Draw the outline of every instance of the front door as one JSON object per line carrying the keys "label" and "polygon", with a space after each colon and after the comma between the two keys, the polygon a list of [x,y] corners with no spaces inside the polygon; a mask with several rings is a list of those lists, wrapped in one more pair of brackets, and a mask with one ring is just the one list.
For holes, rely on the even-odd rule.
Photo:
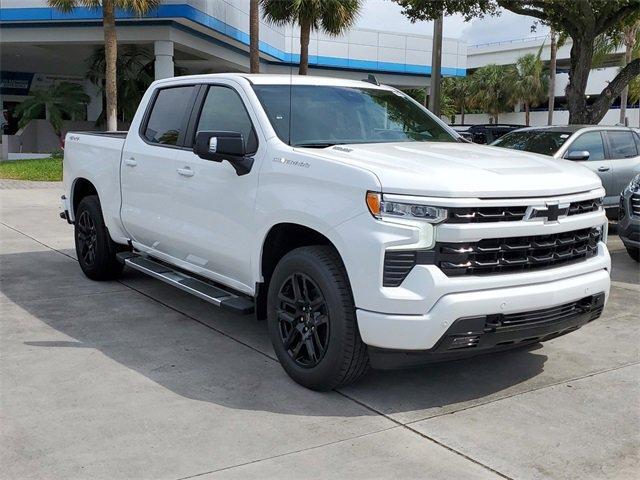
{"label": "front door", "polygon": [[[199,114],[194,107],[194,121],[193,136],[199,131],[225,131],[242,133],[248,154],[254,157],[253,169],[246,175],[239,176],[228,161],[217,162],[200,158],[191,151],[184,150],[177,152],[178,167],[188,171],[190,176],[181,177],[181,188],[174,199],[179,206],[185,227],[185,246],[184,259],[198,269],[205,269],[210,277],[235,288],[245,291],[252,291],[251,259],[254,219],[254,211],[260,163],[266,147],[258,143],[255,117],[244,92],[233,83],[209,85],[203,93],[202,107]],[[193,137],[185,140],[185,146],[193,143]]]}

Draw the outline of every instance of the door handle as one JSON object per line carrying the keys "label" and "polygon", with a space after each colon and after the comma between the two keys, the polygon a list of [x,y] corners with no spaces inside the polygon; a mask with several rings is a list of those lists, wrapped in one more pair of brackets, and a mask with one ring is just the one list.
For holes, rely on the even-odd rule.
{"label": "door handle", "polygon": [[610,170],[610,167],[606,166],[600,166],[599,168],[598,166],[598,171],[601,172],[605,172]]}
{"label": "door handle", "polygon": [[176,169],[179,175],[187,177],[192,177],[194,174],[193,170],[191,168],[187,167],[183,168]]}
{"label": "door handle", "polygon": [[133,167],[137,165],[137,161],[132,157],[125,159],[124,162],[127,165]]}

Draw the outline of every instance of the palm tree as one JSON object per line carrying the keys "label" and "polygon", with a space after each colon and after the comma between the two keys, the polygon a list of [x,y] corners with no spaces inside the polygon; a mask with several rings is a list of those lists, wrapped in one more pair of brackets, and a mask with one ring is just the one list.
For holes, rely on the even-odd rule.
{"label": "palm tree", "polygon": [[[118,50],[116,69],[118,73],[117,82],[117,96],[118,118],[124,122],[131,121],[136,111],[138,105],[144,93],[154,78],[154,58],[148,50],[136,45],[126,45]],[[105,76],[105,47],[97,47],[87,60],[88,68],[86,76],[96,86],[100,92],[104,94]],[[99,125],[105,122],[104,111],[97,121]]]}
{"label": "palm tree", "polygon": [[455,110],[454,114],[460,111],[461,115],[461,123],[464,124],[466,110],[470,105],[470,100],[471,86],[469,77],[448,77],[443,80],[442,89],[445,94],[451,101]]}
{"label": "palm tree", "polygon": [[[640,111],[640,77],[636,77],[629,83],[629,87],[628,98],[629,102],[633,104],[637,103]],[[640,114],[639,119],[638,127],[640,127]]]}
{"label": "palm tree", "polygon": [[548,85],[546,75],[543,74],[543,63],[540,58],[541,49],[537,55],[531,54],[526,54],[518,59],[515,66],[515,75],[512,92],[512,102],[515,103],[521,102],[524,106],[525,110],[525,122],[528,127],[530,123],[530,108],[539,105],[543,100],[547,92]]}
{"label": "palm tree", "polygon": [[[638,55],[638,44],[640,44],[640,20],[632,24],[628,25],[624,28],[622,33],[623,37],[623,42],[625,46],[625,50],[624,61],[622,66],[623,68],[632,61],[633,57]],[[622,92],[620,98],[620,123],[624,124],[626,117],[626,109],[629,93],[629,85]]]}
{"label": "palm tree", "polygon": [[67,82],[61,82],[46,90],[36,90],[32,92],[26,100],[19,104],[16,108],[16,115],[20,118],[19,123],[19,128],[23,128],[32,120],[44,118],[50,122],[56,133],[60,136],[65,118],[75,120],[83,117],[86,112],[86,105],[90,102],[90,97],[85,93],[80,85]]}
{"label": "palm tree", "polygon": [[306,75],[308,71],[308,57],[310,34],[312,30],[322,30],[333,36],[339,35],[352,26],[358,16],[363,0],[260,0],[263,10],[264,18],[277,25],[285,25],[296,22],[300,27],[300,52],[299,75]]}
{"label": "palm tree", "polygon": [[249,15],[250,23],[249,27],[250,39],[250,73],[259,73],[260,64],[259,49],[259,0],[250,0],[250,11]]}
{"label": "palm tree", "polygon": [[115,21],[115,9],[120,8],[130,10],[141,16],[158,6],[160,0],[48,0],[49,5],[64,12],[68,12],[79,6],[83,6],[102,10],[105,48],[105,82],[107,118],[107,130],[112,131],[117,131],[117,39]]}
{"label": "palm tree", "polygon": [[498,122],[500,113],[505,112],[512,104],[514,79],[516,74],[514,65],[503,66],[495,64],[489,64],[479,68],[470,76],[470,99],[474,107],[489,114],[494,123]]}
{"label": "palm tree", "polygon": [[548,125],[553,125],[553,120],[555,97],[555,86],[557,59],[557,36],[553,27],[550,31],[550,56],[549,71],[548,94]]}

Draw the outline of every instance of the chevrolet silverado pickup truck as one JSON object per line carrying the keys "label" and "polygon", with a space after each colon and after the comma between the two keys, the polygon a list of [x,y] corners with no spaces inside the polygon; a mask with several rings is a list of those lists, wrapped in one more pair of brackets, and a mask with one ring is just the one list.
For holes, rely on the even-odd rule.
{"label": "chevrolet silverado pickup truck", "polygon": [[600,316],[610,288],[610,258],[606,247],[607,221],[601,204],[605,192],[597,175],[576,163],[530,153],[471,144],[398,89],[370,82],[305,76],[218,74],[165,79],[153,83],[145,94],[128,132],[66,134],[62,217],[74,225],[77,259],[84,274],[92,280],[117,279],[126,265],[220,307],[266,320],[271,343],[283,368],[298,384],[324,391],[356,380],[369,368],[391,368],[457,358],[530,345],[571,332]]}

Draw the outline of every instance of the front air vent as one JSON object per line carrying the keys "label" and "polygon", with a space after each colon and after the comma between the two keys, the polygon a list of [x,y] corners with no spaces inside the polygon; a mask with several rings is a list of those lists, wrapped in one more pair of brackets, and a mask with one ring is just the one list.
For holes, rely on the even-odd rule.
{"label": "front air vent", "polygon": [[383,279],[383,287],[396,287],[401,284],[412,269],[416,264],[417,251],[396,251],[390,250],[385,252]]}

